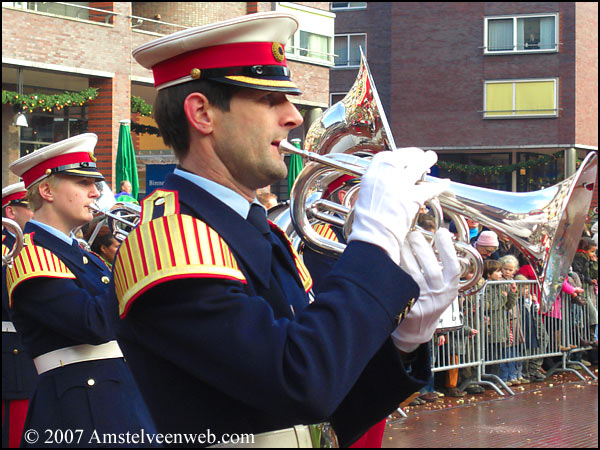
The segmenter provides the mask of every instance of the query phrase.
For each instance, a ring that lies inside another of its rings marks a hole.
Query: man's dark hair
[[[185,98],[190,94],[196,92],[204,94],[212,105],[223,111],[229,111],[231,98],[242,88],[236,86],[219,83],[208,80],[195,80],[163,89],[158,92],[153,109],[153,114],[165,144],[172,147],[176,156],[180,161],[188,153],[190,138],[187,119],[184,112],[183,105]]]

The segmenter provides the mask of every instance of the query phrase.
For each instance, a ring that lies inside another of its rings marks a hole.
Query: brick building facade
[[[342,3],[333,3],[336,16],[336,36],[365,34],[366,38],[367,58],[397,146],[416,146],[437,150],[441,161],[453,162],[457,166],[507,166],[550,154],[559,155],[555,164],[509,173],[500,172],[489,176],[472,173],[440,171],[440,176],[448,176],[456,181],[506,190],[529,191],[555,184],[574,170],[575,157],[582,159],[588,151],[597,151],[598,139],[597,89],[598,3],[533,3],[521,2],[447,3],[392,3],[368,2],[361,8],[351,8]],[[490,104],[492,84],[513,85],[516,93],[520,82],[535,82],[543,80],[556,86],[556,111],[544,116],[519,117],[519,110],[510,117],[496,117],[486,109]],[[520,38],[527,27],[536,25],[539,40],[542,19],[555,26],[556,32],[548,25],[548,31],[556,34],[556,47],[526,48]],[[356,67],[338,67],[332,70],[329,88],[335,100],[353,84]],[[491,26],[512,26],[513,22],[516,42],[502,51],[487,46],[496,38]],[[597,205],[597,187],[593,205]]]
[[[96,149],[99,167],[110,185],[113,181],[120,120],[129,119],[147,125],[154,125],[153,119],[131,114],[131,96],[139,96],[152,105],[155,95],[151,71],[144,69],[131,56],[132,50],[141,44],[180,30],[253,13],[281,9],[299,9],[304,16],[323,11],[331,16],[331,38],[333,34],[333,14],[329,13],[329,2],[280,3],[262,2],[90,2],[85,9],[49,3],[3,3],[2,18],[3,90],[18,92],[18,77],[22,75],[23,93],[57,94],[66,91],[79,91],[91,87],[100,89],[98,97],[81,108],[66,108],[48,113],[38,111],[26,115],[30,126],[23,130],[13,124],[18,107],[3,104],[2,186],[18,181],[8,170],[8,164],[25,153],[84,131],[96,133],[100,138]],[[302,96],[291,99],[305,116],[314,109],[328,107],[329,62],[320,63],[287,55],[294,80],[303,92]],[[175,162],[171,151],[164,146],[161,139],[145,134],[132,133],[141,177],[140,190],[145,191],[145,164],[149,162]],[[303,130],[298,130],[290,137],[302,137]],[[38,10],[24,9],[24,4]]]

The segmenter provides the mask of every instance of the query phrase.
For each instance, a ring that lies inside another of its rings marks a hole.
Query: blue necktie
[[[266,236],[270,235],[270,227],[268,223],[264,208],[257,204],[252,204],[248,214],[247,221],[253,225],[261,233]]]

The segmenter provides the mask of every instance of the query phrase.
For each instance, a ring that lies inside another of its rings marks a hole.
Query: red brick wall
[[[429,3],[425,5],[417,3],[395,4],[392,8],[392,72],[392,126],[397,145],[442,146],[494,146],[575,143],[575,67],[573,29],[575,19],[573,3],[502,3]],[[560,40],[563,44],[559,54],[483,56],[483,17],[492,15],[532,13],[559,12],[561,29]],[[553,77],[560,76],[559,119],[482,120],[484,80]],[[444,19],[444,26],[440,26],[440,18]]]
[[[366,10],[342,10],[336,11],[336,34],[367,33],[367,45],[366,52],[367,60],[386,114],[390,120],[391,96],[391,73],[394,67],[390,63],[390,49],[394,47],[391,36],[392,2],[368,2]],[[356,78],[359,69],[334,69],[331,76],[330,91],[336,93],[349,91]]]
[[[130,61],[131,49],[129,45],[131,35],[129,21],[125,16],[131,14],[131,3],[117,2],[103,4],[102,9],[113,10],[123,15],[115,17],[113,26],[103,26],[104,20],[100,21],[98,25],[57,17],[51,17],[24,11],[2,9],[3,25],[2,29],[3,57],[18,59],[35,63],[51,64],[65,67],[66,74],[71,70],[95,70],[114,74],[113,78],[90,77],[90,87],[100,87],[98,98],[89,103],[89,131],[98,134],[99,140],[96,149],[100,169],[110,183],[113,177],[113,165],[116,155],[119,125],[119,120],[130,118]],[[43,30],[40,32],[32,32],[32,30]],[[99,7],[98,3],[91,7]]]
[[[598,102],[589,100],[598,98],[598,2],[576,3],[576,26],[575,30],[576,48],[576,111],[577,115],[576,130],[576,140],[578,144],[598,146]]]

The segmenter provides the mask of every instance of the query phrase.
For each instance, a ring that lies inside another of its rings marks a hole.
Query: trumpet
[[[575,174],[554,186],[534,192],[514,193],[494,190],[452,182],[449,190],[430,203],[438,226],[442,223],[444,215],[456,223],[458,234],[455,247],[463,270],[459,290],[465,295],[472,294],[483,272],[482,256],[469,244],[469,233],[465,218],[470,218],[506,237],[525,255],[536,273],[545,306],[549,307],[558,294],[575,253],[591,201],[597,174],[597,154],[589,153]],[[321,237],[312,227],[311,222],[324,222],[343,228],[346,238],[351,228],[353,199],[360,187],[356,185],[347,191],[343,201],[327,198],[328,185],[343,174],[361,178],[369,164],[369,157],[380,151],[388,151],[396,148],[364,55],[362,55],[361,66],[355,83],[344,99],[334,105],[312,124],[306,138],[306,150],[298,149],[286,141],[280,142],[280,153],[300,154],[308,163],[296,179],[290,197],[290,214],[294,229],[306,245],[318,252],[335,256],[344,251],[346,245]],[[424,174],[421,183],[438,183],[442,180]],[[476,275],[467,281],[467,273],[469,265],[476,265]]]
[[[90,205],[90,209],[98,216],[106,219],[107,224],[113,235],[119,242],[123,242],[131,230],[132,230],[137,226],[140,221],[141,211],[141,207],[135,204],[123,203],[109,210],[103,210],[94,204]],[[90,246],[94,239],[97,235],[102,223],[99,223],[94,230],[90,238],[89,242]]]
[[[2,217],[2,225],[3,229],[6,228],[15,236],[15,242],[12,248],[8,249],[6,254],[4,254],[5,248],[3,244],[2,267],[7,266],[11,266],[14,260],[18,255],[22,249],[24,244],[24,238],[23,233],[19,225],[14,221],[10,219]]]

